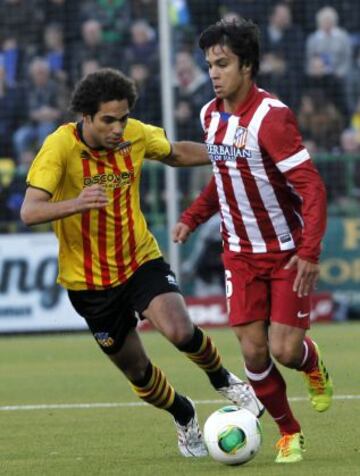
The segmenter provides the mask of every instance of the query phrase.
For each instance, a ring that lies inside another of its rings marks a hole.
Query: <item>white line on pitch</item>
[[[148,405],[147,403],[141,402],[116,402],[112,403],[80,403],[58,404],[45,404],[0,406],[0,411],[11,411],[34,410],[45,410],[68,409],[82,409],[105,408],[139,407]],[[360,395],[337,395],[332,398],[335,400],[356,400],[360,399]],[[195,400],[194,402],[199,405],[205,404],[226,403],[226,400]],[[308,399],[304,397],[290,397],[289,400],[295,402],[307,401]]]

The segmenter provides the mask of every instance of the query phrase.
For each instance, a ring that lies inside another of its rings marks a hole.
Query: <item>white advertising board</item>
[[[0,333],[36,331],[86,329],[86,323],[73,309],[68,299],[66,291],[56,284],[56,278],[58,269],[57,260],[57,252],[58,248],[57,241],[53,233],[25,233],[10,235],[0,235]]]
[[[57,258],[58,244],[53,233],[26,233],[12,235],[0,235],[0,334],[20,332],[55,331],[67,330],[66,331],[87,329],[85,321],[73,310],[65,290],[55,283],[58,271]],[[209,327],[226,327],[228,322],[225,297],[217,297],[198,298],[188,297],[186,300],[191,319],[198,325]],[[333,317],[333,300],[330,293],[317,293],[313,297],[312,321],[330,321]],[[152,328],[146,320],[141,322],[139,328],[145,331]]]

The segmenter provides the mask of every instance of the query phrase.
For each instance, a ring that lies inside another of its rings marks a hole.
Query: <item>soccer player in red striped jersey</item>
[[[209,163],[205,145],[185,142],[169,143],[163,130],[128,117],[136,98],[134,83],[120,72],[112,69],[102,69],[83,78],[75,88],[72,98],[72,109],[83,116],[80,122],[64,124],[47,138],[29,170],[27,181],[28,186],[21,212],[22,219],[28,225],[52,221],[59,243],[59,283],[66,288],[73,307],[86,321],[98,344],[129,380],[136,395],[156,407],[167,410],[175,419],[179,449],[182,455],[199,457],[207,454],[193,404],[190,399],[176,392],[160,368],[153,364],[144,349],[136,329],[137,315],[150,321],[161,333],[205,372],[214,388],[222,395],[238,405],[248,409],[258,416],[262,413],[263,407],[256,397],[252,388],[225,369],[215,345],[190,319],[172,271],[163,259],[156,240],[149,230],[140,208],[139,184],[144,158],[162,161],[170,165],[193,165]]]
[[[278,425],[281,434],[276,463],[293,463],[301,460],[304,440],[300,424],[291,411],[286,394],[286,384],[274,362],[302,371],[306,380],[312,405],[318,411],[323,412],[331,405],[332,383],[321,359],[317,345],[306,333],[310,323],[310,295],[319,273],[320,246],[326,227],[326,192],[322,181],[302,141],[294,115],[284,103],[256,86],[255,79],[259,66],[259,41],[258,28],[250,21],[242,20],[238,22],[220,22],[207,28],[200,37],[199,44],[205,55],[216,97],[202,108],[200,116],[205,135],[205,141],[212,164],[214,175],[208,186],[196,200],[182,215],[173,232],[174,241],[184,242],[191,231],[217,211],[221,213],[226,289],[230,323],[240,343],[245,362],[246,374],[258,397]]]

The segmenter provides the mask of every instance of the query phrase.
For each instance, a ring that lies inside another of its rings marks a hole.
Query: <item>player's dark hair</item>
[[[137,98],[137,93],[135,83],[121,72],[111,68],[103,68],[93,73],[90,73],[78,82],[72,95],[70,104],[72,111],[86,115],[94,116],[100,108],[101,103],[107,102],[115,100],[120,101],[127,98],[130,110],[133,107]]]
[[[259,69],[260,43],[260,36],[258,27],[252,21],[241,18],[242,19],[230,21],[230,22],[222,20],[210,26],[201,33],[199,40],[199,47],[204,51],[215,45],[228,46],[234,54],[238,56],[239,60],[240,66],[251,66],[251,77],[255,77]]]

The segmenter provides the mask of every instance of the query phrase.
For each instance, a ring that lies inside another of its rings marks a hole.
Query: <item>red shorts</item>
[[[225,269],[226,293],[230,325],[235,326],[258,320],[271,321],[306,329],[310,328],[310,320],[311,300],[310,295],[299,298],[292,288],[297,271],[296,266],[289,270],[283,268],[294,254],[294,251],[277,253],[240,255],[235,256],[224,253],[223,260]]]

